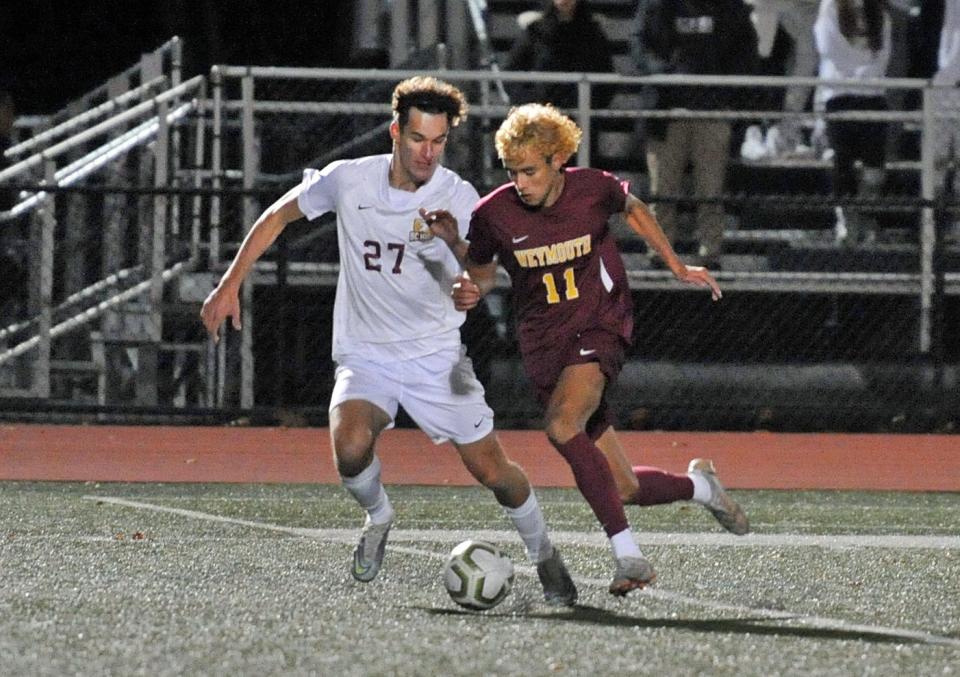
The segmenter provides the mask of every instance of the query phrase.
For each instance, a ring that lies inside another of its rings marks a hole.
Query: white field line
[[[714,532],[639,532],[633,534],[640,545],[657,545],[731,547],[816,547],[832,549],[843,549],[871,547],[889,549],[937,549],[960,550],[960,536],[886,535],[819,535],[784,533],[778,534],[750,534],[743,536]],[[135,508],[143,508],[199,519],[227,522],[332,542],[353,542],[356,538],[356,529],[317,529],[292,527],[256,522],[114,497],[87,495],[84,499]],[[418,542],[456,541],[465,537],[463,530],[429,529],[393,529],[390,538],[391,542],[401,541]],[[560,531],[550,530],[551,540],[559,544],[607,546],[607,538],[600,532]],[[470,530],[470,537],[497,542],[513,538],[515,532],[507,530]]]
[[[688,534],[638,533],[638,540],[643,544],[696,545],[725,545],[772,547],[796,546],[807,547],[840,547],[939,548],[960,549],[960,538],[941,537],[853,536],[817,536],[790,534],[737,536],[693,533]],[[666,601],[772,620],[814,628],[886,636],[896,639],[960,648],[960,639],[919,631],[885,626],[854,623],[841,619],[807,615],[778,610],[719,602],[684,595],[657,588],[645,588],[641,594]],[[200,520],[233,524],[331,542],[355,543],[356,529],[306,529],[241,519],[113,497],[88,495],[82,499],[132,508],[163,512]],[[396,541],[415,542],[459,541],[467,536],[466,532],[451,530],[391,530],[391,551],[444,560],[447,554],[395,545]],[[603,534],[586,534],[579,532],[553,532],[550,537],[556,542],[607,546]],[[515,535],[512,531],[500,530],[470,531],[469,537],[497,541],[513,539]],[[607,580],[575,576],[576,583],[605,588]],[[519,574],[536,577],[535,567],[520,564],[516,569]]]

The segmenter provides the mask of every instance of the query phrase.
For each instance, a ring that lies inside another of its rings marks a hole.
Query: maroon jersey
[[[624,211],[629,184],[608,173],[588,168],[569,168],[565,170],[565,183],[559,199],[548,208],[531,208],[522,203],[512,184],[501,186],[479,202],[472,217],[469,232],[469,258],[479,264],[489,263],[495,255],[511,277],[519,326],[519,340],[522,353],[527,354],[555,345],[586,329],[600,327],[630,341],[633,327],[632,304],[624,265],[607,222],[612,215]]]

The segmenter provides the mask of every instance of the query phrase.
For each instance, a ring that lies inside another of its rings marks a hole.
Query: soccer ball
[[[451,598],[458,604],[471,610],[484,610],[492,608],[501,602],[510,592],[514,579],[514,570],[513,563],[505,553],[490,543],[478,540],[467,540],[456,546],[451,552],[447,560],[444,571],[444,584]]]

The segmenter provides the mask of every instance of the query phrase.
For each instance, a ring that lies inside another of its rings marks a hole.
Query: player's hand
[[[468,273],[463,273],[456,278],[452,288],[452,296],[455,306],[458,311],[467,311],[477,306],[482,296],[480,289],[469,277]]]
[[[460,238],[457,219],[448,211],[444,209],[429,211],[421,207],[419,211],[421,217],[428,226],[433,234],[443,240],[448,246],[453,247]]]
[[[722,297],[722,293],[717,282],[707,269],[701,266],[683,266],[681,270],[675,272],[676,278],[682,282],[700,287],[709,288],[711,291],[712,301],[719,301]]]
[[[200,316],[206,329],[214,343],[218,343],[220,326],[228,316],[232,318],[232,325],[235,330],[241,330],[240,303],[238,293],[234,290],[218,286],[208,296],[203,305]]]

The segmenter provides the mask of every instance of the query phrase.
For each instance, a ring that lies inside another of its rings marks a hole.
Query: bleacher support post
[[[921,297],[919,349],[921,354],[928,355],[932,344],[932,300],[934,288],[934,277],[933,264],[936,241],[934,213],[930,206],[922,207],[921,218],[920,249],[920,277]],[[936,122],[934,112],[934,97],[932,88],[926,87],[923,91],[923,117],[921,151],[921,183],[922,199],[933,200],[935,196],[935,175],[934,164],[936,136]]]
[[[446,2],[447,13],[446,24],[447,28],[445,44],[448,48],[448,66],[454,70],[462,70],[470,67],[470,52],[469,31],[462,30],[461,27],[469,26],[470,21],[465,1]]]
[[[391,68],[398,68],[406,59],[410,51],[410,44],[411,24],[410,17],[411,11],[410,0],[392,0],[390,15],[390,51],[389,60]]]
[[[36,284],[36,315],[39,319],[38,334],[39,339],[37,359],[33,366],[32,390],[37,398],[48,398],[50,394],[50,375],[53,277],[54,257],[54,236],[56,225],[54,193],[46,195],[43,208],[39,211],[35,219],[36,228],[38,260]],[[44,162],[44,181],[48,184],[55,184],[56,161],[51,159]]]
[[[245,409],[254,406],[254,369],[253,346],[253,283],[247,280],[242,287],[242,296],[241,363],[240,405]],[[259,167],[259,152],[257,143],[253,110],[254,100],[254,77],[248,73],[242,80],[241,88],[242,104],[243,172],[243,188],[247,191],[253,191]],[[245,233],[252,226],[259,214],[257,199],[248,194],[243,199],[243,216]]]
[[[590,167],[590,154],[592,129],[591,110],[591,85],[586,79],[582,79],[577,83],[578,103],[577,121],[583,133],[577,156],[577,164],[581,167]]]

